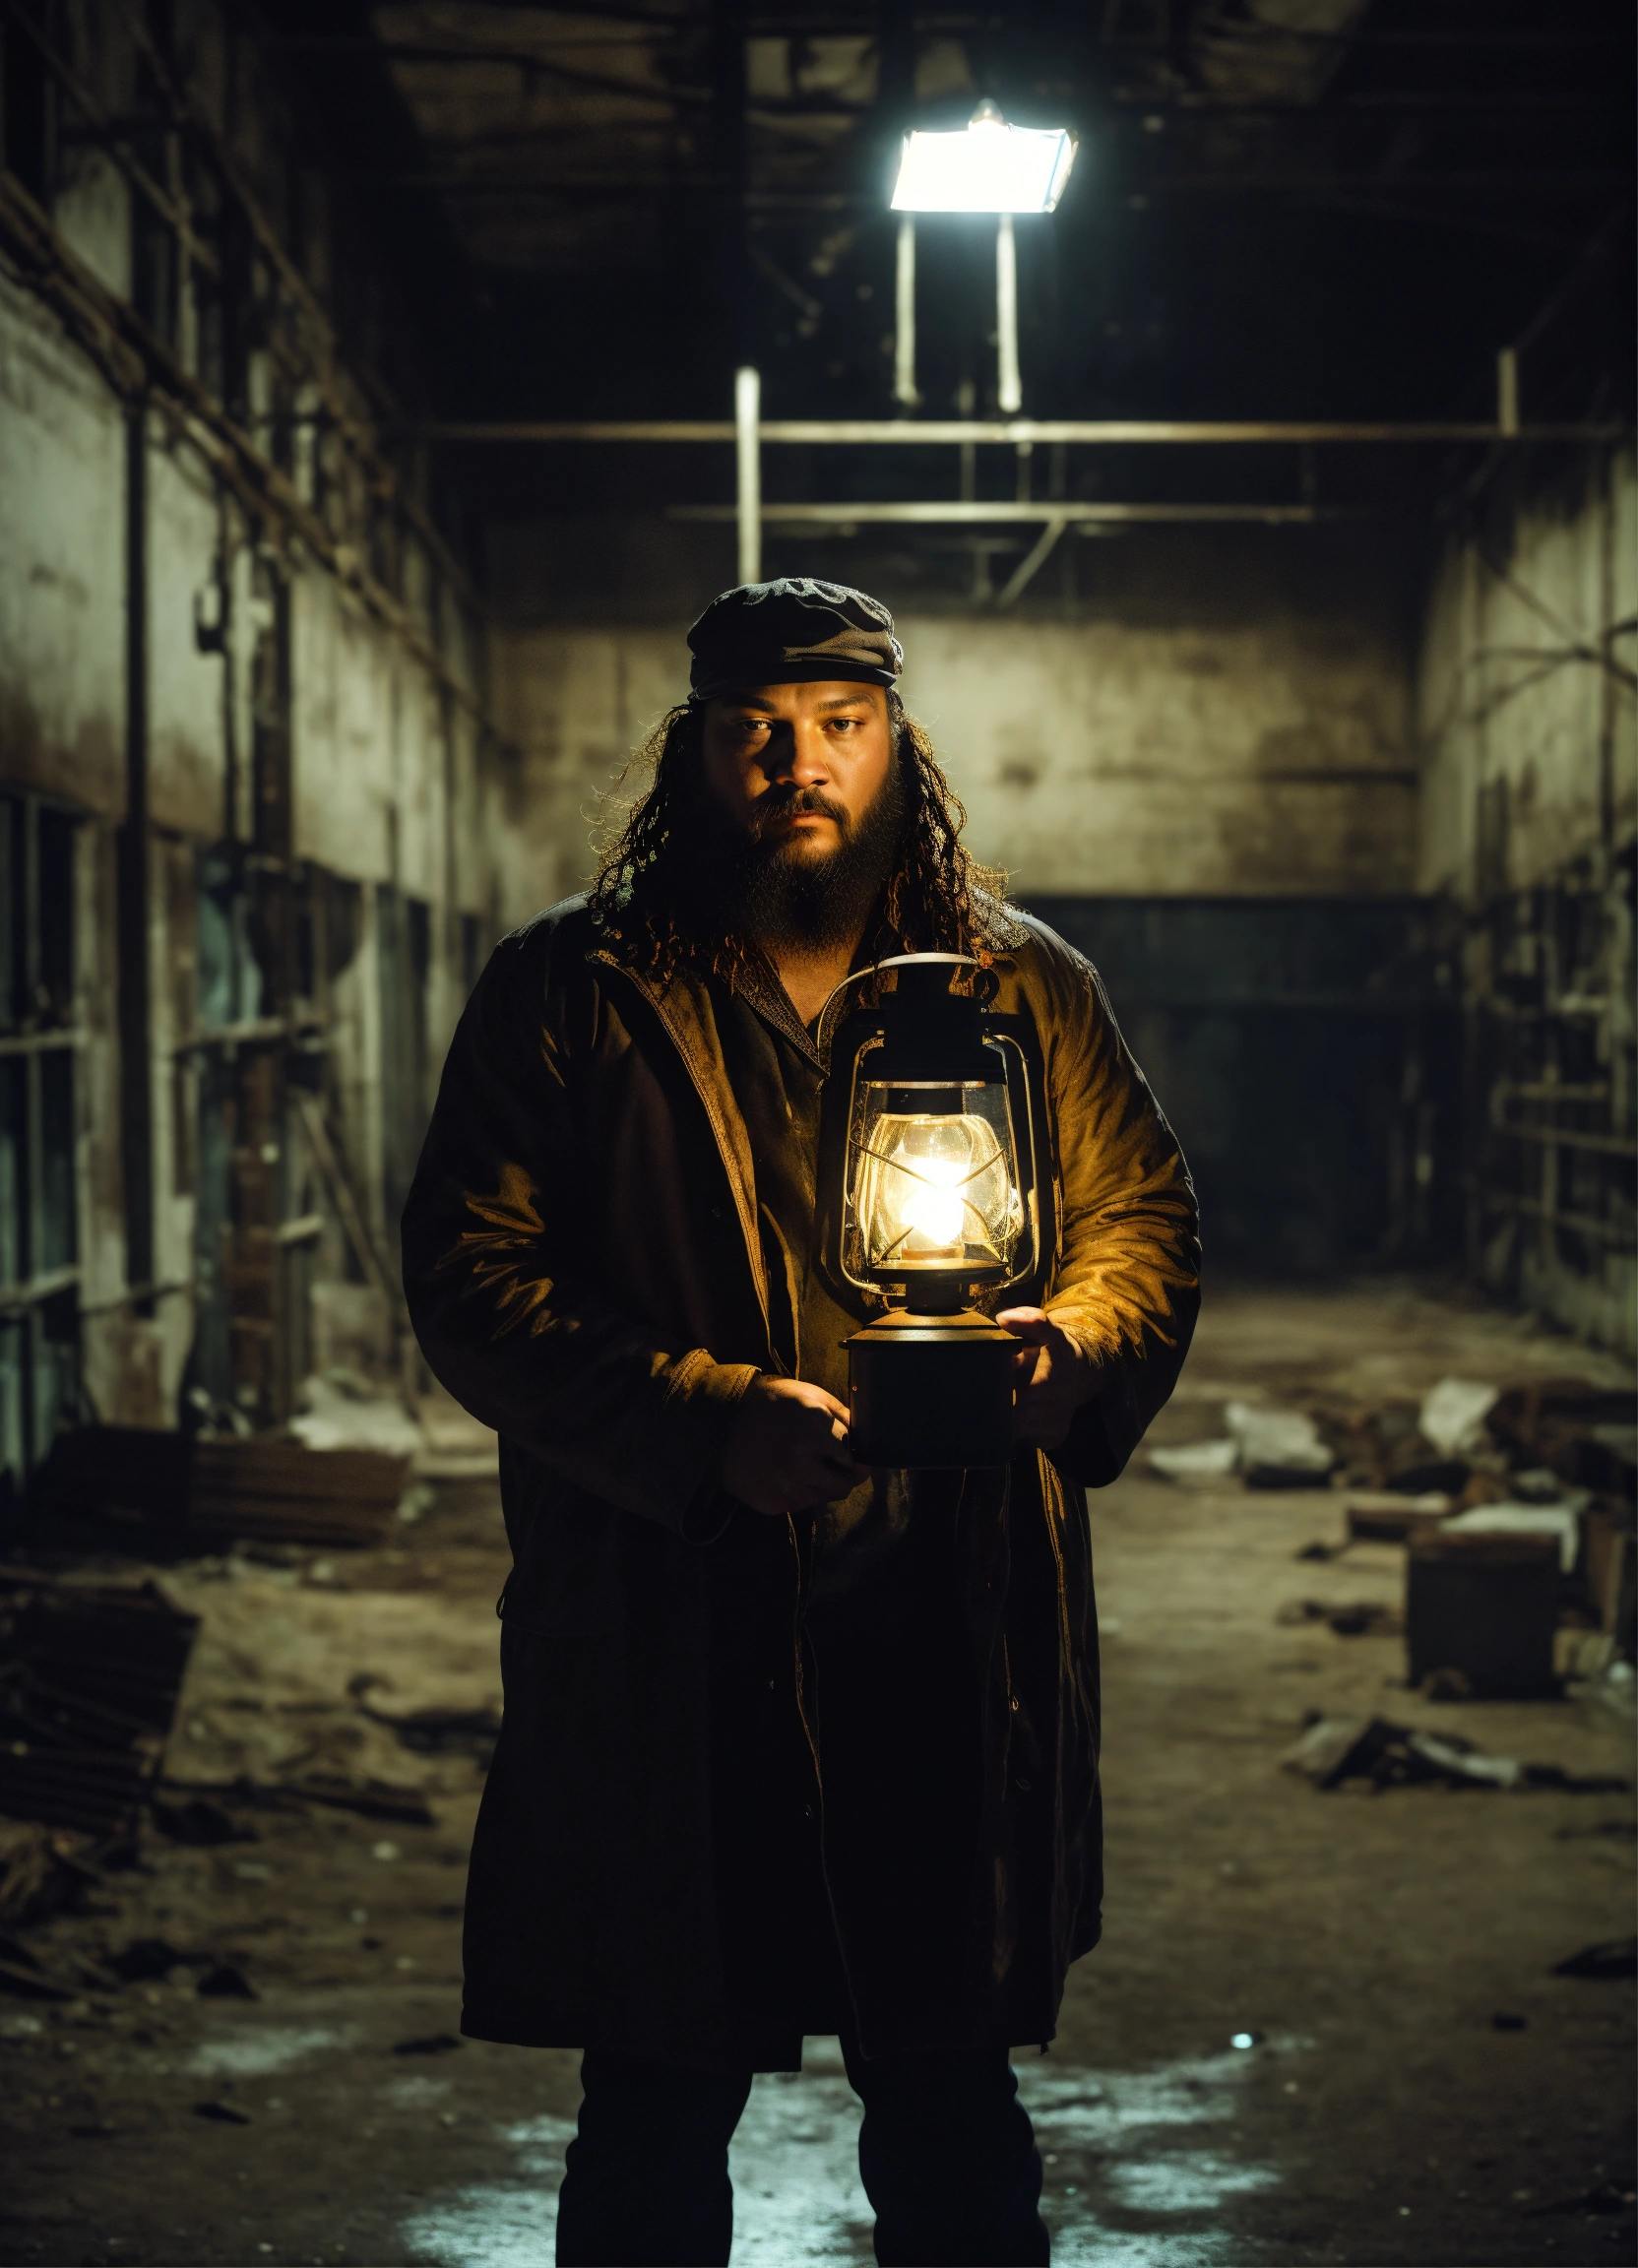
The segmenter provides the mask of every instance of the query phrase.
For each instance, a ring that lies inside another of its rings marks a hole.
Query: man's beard
[[[910,817],[911,799],[897,755],[875,798],[856,819],[822,788],[768,789],[748,829],[737,828],[714,810],[702,816],[700,839],[687,846],[695,902],[705,922],[719,934],[737,935],[768,950],[790,949],[816,951],[852,946],[859,937],[892,868]],[[801,839],[788,833],[786,823],[798,812],[818,812],[834,820],[841,840],[825,856],[805,855]]]

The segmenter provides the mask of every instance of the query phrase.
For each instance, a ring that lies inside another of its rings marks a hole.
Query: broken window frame
[[[75,899],[80,812],[51,798],[7,789],[0,793],[0,1470],[20,1484],[45,1457],[62,1419],[73,1415],[79,1400],[81,1249],[79,1145],[80,1081],[76,1061],[84,1037],[79,1015]]]

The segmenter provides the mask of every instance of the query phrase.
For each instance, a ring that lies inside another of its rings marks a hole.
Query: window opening
[[[80,1037],[75,1017],[74,855],[76,820],[72,814],[31,796],[0,794],[0,881],[5,887],[0,918],[0,1466],[18,1485],[46,1455],[58,1428],[73,1418],[79,1398],[79,1270],[76,1052]]]

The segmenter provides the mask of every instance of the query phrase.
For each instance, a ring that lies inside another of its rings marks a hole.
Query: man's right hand
[[[775,1518],[800,1512],[844,1496],[868,1476],[852,1459],[848,1446],[849,1411],[840,1401],[813,1383],[760,1374],[743,1397],[720,1475],[723,1488],[755,1511]]]

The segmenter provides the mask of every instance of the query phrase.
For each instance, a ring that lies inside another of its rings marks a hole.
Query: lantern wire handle
[[[982,964],[974,956],[955,954],[894,955],[860,970],[850,972],[827,995],[816,1020],[822,1030],[824,1016],[833,1000],[850,983],[888,969],[902,967],[920,961],[935,960],[943,963],[980,968]]]

